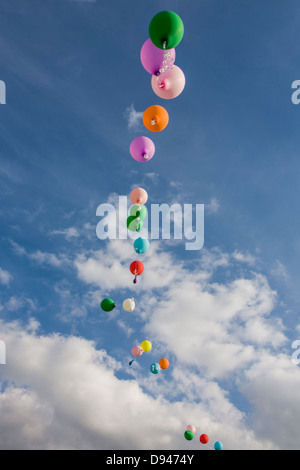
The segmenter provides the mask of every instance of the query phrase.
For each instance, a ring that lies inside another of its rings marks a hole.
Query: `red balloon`
[[[135,261],[131,263],[130,268],[131,273],[135,276],[133,283],[136,284],[137,282],[137,276],[143,273],[144,269],[144,266],[142,262],[140,261]]]
[[[144,266],[142,262],[140,261],[135,261],[131,263],[130,268],[131,273],[135,275],[139,275],[143,273],[144,269]]]
[[[209,440],[209,439],[208,435],[204,434],[202,434],[199,439],[202,444],[207,444]]]

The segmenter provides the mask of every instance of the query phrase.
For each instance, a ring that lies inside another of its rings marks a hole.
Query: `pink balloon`
[[[143,348],[142,350],[141,346],[134,346],[131,351],[132,355],[136,357],[138,357],[142,355],[143,353]]]
[[[130,197],[130,198],[133,204],[138,205],[143,205],[147,202],[148,196],[147,192],[142,188],[136,188],[131,192]]]
[[[130,153],[132,157],[136,160],[140,162],[146,162],[150,160],[154,155],[155,151],[155,146],[153,142],[150,138],[142,136],[135,138],[132,142],[130,146]]]
[[[158,77],[152,76],[151,82],[152,88],[156,95],[164,99],[171,99],[175,98],[180,95],[183,90],[185,86],[185,76],[181,69],[178,66],[174,65],[173,68],[162,75]]]
[[[153,75],[159,75],[167,71],[173,64],[175,60],[175,48],[167,50],[164,50],[157,47],[152,43],[151,39],[147,39],[143,45],[140,52],[140,57],[142,64],[146,71]]]
[[[195,434],[196,433],[196,429],[195,426],[191,425],[188,425],[186,429],[186,430],[190,430],[191,431]]]

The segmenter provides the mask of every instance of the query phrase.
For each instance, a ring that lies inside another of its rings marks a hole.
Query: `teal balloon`
[[[130,216],[132,216],[139,217],[141,221],[145,219],[147,215],[147,210],[145,206],[139,206],[135,205],[130,208]]]
[[[150,245],[149,241],[146,239],[140,237],[134,241],[134,248],[136,252],[137,253],[141,254],[146,252],[149,249]]]
[[[218,441],[216,443],[215,441],[214,448],[216,450],[223,450],[223,446],[222,442]]]
[[[160,370],[160,367],[158,363],[153,363],[152,365],[151,363],[150,370],[153,374],[158,374]]]

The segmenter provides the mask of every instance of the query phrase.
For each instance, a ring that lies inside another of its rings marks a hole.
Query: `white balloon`
[[[123,309],[129,312],[132,312],[135,308],[135,303],[133,298],[127,298],[129,299],[125,299],[123,303]]]

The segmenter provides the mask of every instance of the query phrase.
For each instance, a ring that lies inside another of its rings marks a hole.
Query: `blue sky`
[[[299,401],[295,391],[300,383],[299,367],[291,362],[291,343],[300,336],[299,307],[299,183],[298,140],[300,107],[291,104],[292,82],[298,78],[300,8],[297,1],[182,1],[83,1],[55,0],[26,2],[1,0],[0,35],[1,62],[0,77],[7,87],[7,104],[0,107],[0,219],[1,223],[0,306],[2,339],[7,343],[7,364],[0,366],[3,383],[2,402],[7,411],[0,432],[0,448],[172,448],[201,448],[197,438],[189,443],[182,438],[186,426],[194,418],[196,428],[224,442],[226,448],[297,448]],[[100,241],[96,235],[96,206],[130,193],[132,187],[141,185],[149,192],[148,203],[205,204],[205,245],[201,251],[186,251],[183,242],[152,241],[150,250],[143,258],[146,272],[134,287],[128,267],[135,256],[131,241]],[[184,22],[185,35],[176,49],[176,63],[186,75],[186,87],[178,99],[163,101],[154,95],[150,83],[151,77],[143,68],[138,54],[148,36],[148,24],[156,12],[167,9],[177,12]],[[139,115],[151,104],[162,104],[171,118],[167,129],[153,137],[143,126]],[[156,153],[152,160],[141,165],[129,155],[129,145],[137,135],[146,135],[155,141]],[[126,408],[119,433],[107,431],[116,411],[107,396],[124,392],[121,405]],[[131,347],[147,338],[153,342],[153,350],[128,369]],[[170,368],[156,378],[150,374],[148,365],[161,355],[170,357]],[[148,436],[134,436],[128,423],[139,427],[146,419],[145,408],[158,418],[151,420]],[[104,314],[99,306],[103,297],[113,297],[119,307],[111,315]],[[133,295],[138,306],[133,314],[122,311],[122,300]],[[76,390],[66,412],[60,404],[68,402],[64,380],[67,371],[68,383]],[[55,394],[45,376],[48,366],[58,387]],[[129,110],[136,112],[136,126],[129,127]],[[62,438],[73,422],[77,423],[69,438]],[[97,422],[95,426],[90,408],[93,403]],[[162,430],[166,439],[159,441],[157,431]],[[20,413],[18,396],[26,403]],[[37,422],[41,433],[34,437]],[[82,402],[81,388],[87,398]]]

